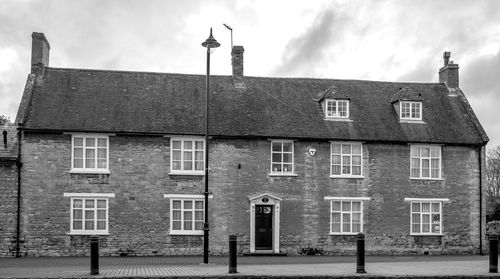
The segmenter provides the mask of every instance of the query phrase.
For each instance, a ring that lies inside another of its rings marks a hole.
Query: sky
[[[224,22],[233,28],[233,43],[244,47],[244,75],[251,76],[298,77],[423,82],[438,82],[438,70],[443,64],[443,51],[451,51],[451,60],[460,66],[460,84],[490,139],[489,148],[500,145],[500,123],[498,113],[500,106],[500,1],[496,0],[337,0],[162,0],[0,0],[0,115],[5,115],[14,121],[30,67],[32,32],[43,32],[51,45],[49,66],[56,67],[199,74],[205,74],[206,66],[205,50],[200,44],[208,37],[211,26],[214,36],[222,45],[211,56],[211,73],[217,75],[231,75],[231,32],[223,26]]]

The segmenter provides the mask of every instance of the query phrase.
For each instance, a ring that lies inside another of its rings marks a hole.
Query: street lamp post
[[[207,63],[206,86],[206,115],[205,138],[205,187],[204,196],[205,200],[204,205],[205,205],[204,212],[204,225],[203,229],[204,233],[204,241],[203,262],[208,265],[209,243],[209,233],[208,208],[208,204],[209,190],[208,186],[209,180],[208,176],[209,174],[209,93],[210,71],[210,58],[211,50],[216,48],[220,46],[220,42],[219,44],[212,35],[212,29],[211,27],[209,37],[201,45],[207,49]]]

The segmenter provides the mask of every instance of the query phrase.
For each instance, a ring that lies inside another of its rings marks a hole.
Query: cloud
[[[331,43],[342,34],[344,26],[347,22],[346,18],[339,14],[335,13],[333,9],[328,9],[318,15],[311,26],[301,35],[290,40],[286,45],[282,58],[281,65],[278,65],[274,71],[274,75],[293,74],[302,74],[315,69],[320,64],[326,50],[332,47]]]

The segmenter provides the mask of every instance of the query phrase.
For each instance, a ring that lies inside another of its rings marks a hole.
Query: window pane
[[[420,233],[420,224],[413,224],[412,227],[412,233]]]
[[[412,212],[420,212],[420,203],[412,203]]]
[[[272,164],[272,171],[275,172],[281,172],[281,165],[279,164]]]
[[[73,202],[73,208],[82,208],[82,200],[80,199],[74,199]]]
[[[191,151],[184,151],[184,159],[186,162],[186,160],[190,161],[193,159],[192,155],[193,157],[193,152]]]
[[[357,144],[353,144],[352,147],[352,154],[361,154],[361,145]]]
[[[180,161],[181,159],[181,151],[177,150],[174,150],[172,153],[172,159],[175,161]]]
[[[292,164],[283,164],[283,172],[292,172]]]
[[[97,208],[106,208],[106,200],[102,199],[98,199],[100,200],[97,200]]]
[[[107,149],[99,148],[98,149],[98,158],[102,159],[106,159],[107,157]]]
[[[200,150],[204,150],[204,145],[203,141],[196,141],[195,144],[195,149]]]
[[[350,167],[348,166],[344,166],[342,169],[342,174],[350,174]]]
[[[74,140],[74,146],[83,146],[83,138],[79,137],[75,137]]]
[[[83,159],[75,159],[74,162],[74,168],[83,168]]]
[[[172,169],[175,170],[181,170],[181,162],[179,161],[173,161],[172,164]]]
[[[83,158],[83,148],[74,148],[74,158]]]
[[[339,144],[332,144],[331,146],[332,150],[332,154],[341,154],[341,145]]]
[[[440,203],[432,203],[432,212],[434,212],[439,213],[439,209]]]
[[[85,141],[85,146],[88,147],[95,147],[95,139],[93,138],[86,138]]]
[[[430,177],[430,163],[428,159],[422,159],[422,177]]]
[[[190,221],[184,221],[184,230],[190,230],[194,229],[192,227],[192,222]]]
[[[85,200],[85,208],[94,208],[94,200],[92,199],[89,199]]]
[[[195,214],[195,220],[199,220],[198,221],[200,220],[202,221],[204,220],[203,211],[196,211]]]
[[[95,149],[86,149],[85,152],[86,159],[94,159],[95,157]]]
[[[73,212],[73,219],[76,220],[81,220],[82,218],[82,210],[80,209],[74,209]]]
[[[414,157],[419,157],[420,155],[420,151],[419,147],[413,146],[411,146],[411,156]]]
[[[422,214],[422,222],[423,224],[427,224],[430,223],[430,215],[428,214]]]
[[[356,165],[360,166],[361,164],[361,156],[359,156],[353,155],[352,158],[352,164],[355,165]]]
[[[82,222],[80,221],[73,221],[73,229],[76,230],[82,230]]]
[[[430,231],[430,224],[422,224],[422,233],[429,233]]]
[[[204,152],[202,151],[195,151],[195,160],[199,161],[203,161],[204,159]]]
[[[291,163],[292,161],[292,154],[290,153],[284,153],[283,156],[283,162],[286,163]]]
[[[341,173],[341,166],[339,165],[335,165],[337,166],[332,166],[332,175],[340,175]]]
[[[199,221],[196,221],[195,224],[195,230],[202,230],[203,228],[203,222]]]
[[[97,221],[97,230],[105,230],[106,228],[106,221]]]
[[[357,212],[361,211],[361,202],[352,202],[352,211],[356,211]]]
[[[181,221],[173,221],[172,224],[172,229],[175,230],[181,230]]]
[[[105,159],[98,159],[98,164],[97,168],[107,169],[105,168],[107,168],[107,160]]]
[[[202,162],[196,161],[195,164],[195,170],[204,170],[204,163]]]
[[[332,214],[332,223],[340,223],[341,219],[341,217],[340,213],[335,213],[337,212],[333,213]]]
[[[172,142],[172,148],[175,149],[181,149],[181,141],[175,140],[173,141]]]
[[[86,166],[86,168],[95,168],[95,159],[87,159],[85,160]]]
[[[85,221],[85,230],[94,230],[94,221]]]
[[[428,147],[422,147],[421,150],[421,156],[424,157],[430,157],[430,148]]]
[[[283,151],[282,150],[281,146],[281,142],[273,142],[272,145],[272,151],[279,152]]]
[[[283,145],[283,152],[292,152],[292,147],[293,143],[288,142],[284,142]]]
[[[336,201],[334,202],[333,203],[333,211],[340,211],[341,209],[341,202]]]
[[[193,170],[193,164],[190,160],[189,162],[184,162],[184,170]]]
[[[420,224],[420,214],[414,214],[416,213],[412,214],[412,223],[416,224]]]
[[[106,210],[97,210],[97,219],[101,220],[105,220],[106,218]]]
[[[351,202],[342,202],[342,211],[351,211]]]
[[[351,145],[347,144],[342,144],[342,154],[351,154]]]
[[[353,223],[352,226],[352,232],[355,233],[359,233],[361,230],[361,224],[359,223]]]
[[[422,212],[430,212],[430,203],[422,203]]]
[[[332,155],[332,164],[339,165],[341,164],[341,156],[339,155]]]
[[[350,215],[349,213],[344,213],[342,214],[343,222],[343,232],[351,232],[350,225],[351,224]]]
[[[172,220],[181,220],[181,211],[179,210],[173,210],[172,215]]]
[[[107,139],[103,138],[99,138],[98,141],[98,147],[107,147]]]
[[[173,200],[172,203],[172,207],[175,209],[180,209],[181,207],[181,201],[179,200]]]
[[[94,211],[92,210],[86,210],[85,213],[85,219],[88,220],[93,220],[94,218]]]
[[[198,209],[204,209],[204,205],[203,207],[204,202],[202,201],[195,201],[195,208]]]
[[[189,149],[187,150],[193,149],[193,142],[191,141],[184,141],[184,149]]]
[[[352,222],[355,223],[360,223],[361,221],[361,214],[359,213],[353,213],[352,216]]]
[[[353,166],[352,169],[352,175],[361,175],[361,167],[357,166]]]
[[[193,202],[191,201],[184,201],[184,209],[192,209],[193,207]]]
[[[280,163],[281,161],[281,155],[283,154],[279,153],[273,153],[272,156],[272,162],[276,163]]]
[[[340,232],[340,230],[341,224],[339,223],[332,223],[332,232]]]

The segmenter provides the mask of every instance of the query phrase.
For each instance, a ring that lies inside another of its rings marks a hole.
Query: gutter
[[[479,218],[479,253],[482,257],[483,253],[483,248],[482,241],[483,243],[482,236],[482,219],[483,221],[482,202],[483,198],[482,191],[483,193],[482,186],[482,178],[483,174],[482,169],[482,164],[483,158],[482,154],[484,146],[480,147],[479,148],[479,156],[478,154],[479,162]]]
[[[18,148],[17,163],[16,161],[18,175],[17,200],[17,214],[16,235],[16,258],[20,257],[20,233],[21,211],[21,170],[22,166],[21,155],[21,148],[22,132],[20,128],[19,128],[17,137],[18,137]],[[19,127],[21,127],[22,127],[22,124],[19,124]]]

